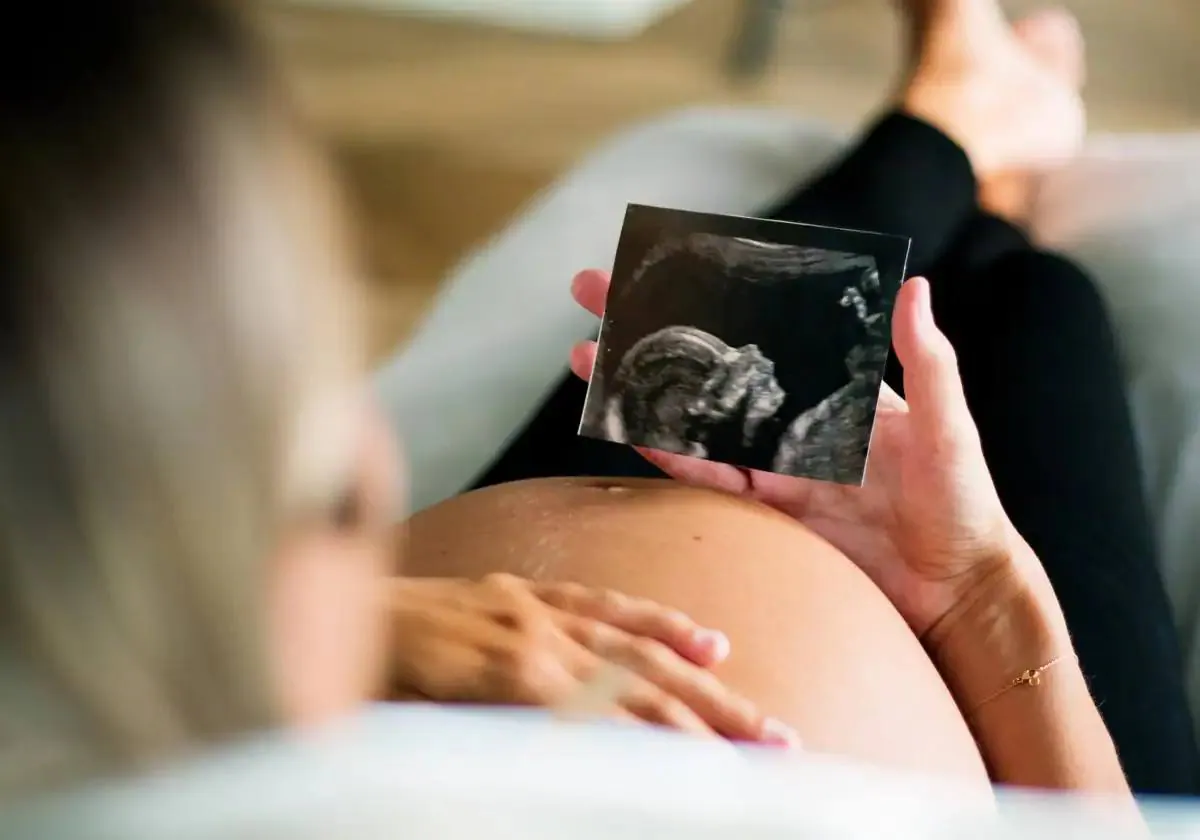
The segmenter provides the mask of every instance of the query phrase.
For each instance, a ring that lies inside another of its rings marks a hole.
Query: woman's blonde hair
[[[338,491],[330,482],[299,485],[287,456],[318,355],[335,352],[317,326],[317,285],[295,279],[314,270],[292,247],[310,211],[298,197],[302,170],[281,161],[298,150],[282,103],[241,23],[220,4],[198,0],[92,0],[56,20],[56,4],[33,4],[30,20],[0,34],[0,797],[129,768],[275,724],[278,707],[266,654],[265,576],[286,519],[301,505],[332,503]]]

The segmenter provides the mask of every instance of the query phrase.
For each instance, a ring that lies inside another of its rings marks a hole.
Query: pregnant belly
[[[883,595],[845,556],[801,525],[762,505],[669,482],[583,479],[542,479],[498,486],[460,496],[415,515],[409,524],[403,572],[416,576],[480,577],[494,571],[551,581],[574,581],[651,599],[681,609],[704,625],[723,630],[732,642],[732,655],[717,671],[725,682],[798,730],[807,749],[836,753],[891,766],[987,780],[979,753],[959,710],[918,640]]]

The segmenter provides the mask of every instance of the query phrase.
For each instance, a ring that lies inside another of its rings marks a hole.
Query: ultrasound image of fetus
[[[690,455],[747,468],[852,484],[862,482],[879,391],[890,346],[890,310],[903,275],[909,241],[900,237],[631,205],[627,211],[579,430],[582,437]]]
[[[742,446],[750,446],[761,424],[781,408],[786,395],[775,379],[773,363],[752,343],[735,349],[709,333],[693,327],[671,325],[639,340],[623,355],[605,406],[604,425],[607,439],[616,442],[630,442],[630,429],[639,430],[637,443],[660,450],[708,458],[711,439],[718,429],[736,427]]]

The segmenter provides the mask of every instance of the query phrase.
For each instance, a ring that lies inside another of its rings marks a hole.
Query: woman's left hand
[[[718,735],[734,741],[795,745],[795,733],[763,715],[751,702],[729,689],[708,669],[729,654],[728,642],[722,634],[703,628],[678,611],[647,600],[572,583],[536,582],[505,575],[492,575],[482,580],[397,578],[390,584],[389,611],[395,643],[391,652],[390,699],[534,706],[639,721],[700,735]]]

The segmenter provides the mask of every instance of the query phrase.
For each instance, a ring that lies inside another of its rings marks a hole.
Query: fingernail
[[[769,718],[764,722],[762,740],[765,745],[794,749],[801,748],[801,741],[795,730],[775,718]]]
[[[718,631],[706,629],[701,629],[695,633],[694,640],[695,644],[710,655],[714,661],[721,662],[728,658],[731,648],[730,641],[726,635]]]

